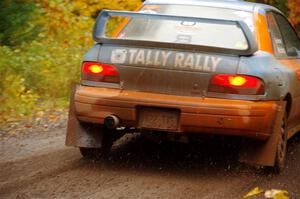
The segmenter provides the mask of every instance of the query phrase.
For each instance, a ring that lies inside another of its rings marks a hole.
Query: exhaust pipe
[[[119,125],[120,121],[120,120],[117,116],[113,115],[111,115],[107,116],[104,120],[104,125],[109,129],[114,129]]]

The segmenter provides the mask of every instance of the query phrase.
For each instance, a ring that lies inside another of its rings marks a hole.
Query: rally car
[[[300,43],[298,35],[283,14],[273,6],[239,1],[171,0],[147,0],[136,12],[102,10],[97,18],[93,32],[93,37],[96,42],[83,58],[81,81],[80,85],[75,85],[71,96],[66,145],[79,147],[83,157],[97,157],[108,154],[114,141],[126,133],[135,132],[163,133],[180,136],[206,134],[238,136],[247,141],[241,147],[240,160],[250,164],[268,166],[280,171],[284,168],[287,140],[300,130]]]

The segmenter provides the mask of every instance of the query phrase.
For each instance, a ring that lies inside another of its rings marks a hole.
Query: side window
[[[276,56],[284,57],[288,56],[287,55],[284,43],[280,30],[273,14],[274,13],[267,13],[267,21],[269,28],[270,33],[272,41],[273,47],[274,52]]]
[[[279,28],[284,42],[287,55],[287,56],[291,57],[295,57],[299,56],[300,48],[300,41],[298,36],[292,27],[289,23],[282,15],[275,13],[274,14],[275,18],[277,22]]]

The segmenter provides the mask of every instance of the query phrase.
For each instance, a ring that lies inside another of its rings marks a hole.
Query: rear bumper
[[[78,86],[75,93],[74,98],[75,113],[78,120],[86,122],[97,123],[103,124],[104,118],[110,115],[116,115],[122,120],[122,125],[127,126],[138,127],[137,107],[143,106],[150,107],[175,108],[180,110],[179,123],[179,132],[203,133],[207,133],[229,135],[233,135],[256,138],[263,140],[268,138],[272,134],[274,125],[281,102],[273,101],[257,101],[259,102],[240,100],[235,100],[208,98],[200,98],[149,93],[143,92],[127,91],[109,88],[99,88],[83,86]]]

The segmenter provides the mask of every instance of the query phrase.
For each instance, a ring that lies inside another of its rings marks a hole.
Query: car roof
[[[204,6],[209,7],[224,8],[238,10],[244,11],[253,12],[257,9],[259,11],[272,10],[281,13],[280,11],[272,6],[271,6],[264,4],[255,3],[242,1],[243,0],[146,0],[144,3],[145,5],[150,4],[159,4],[180,5],[185,5]]]

